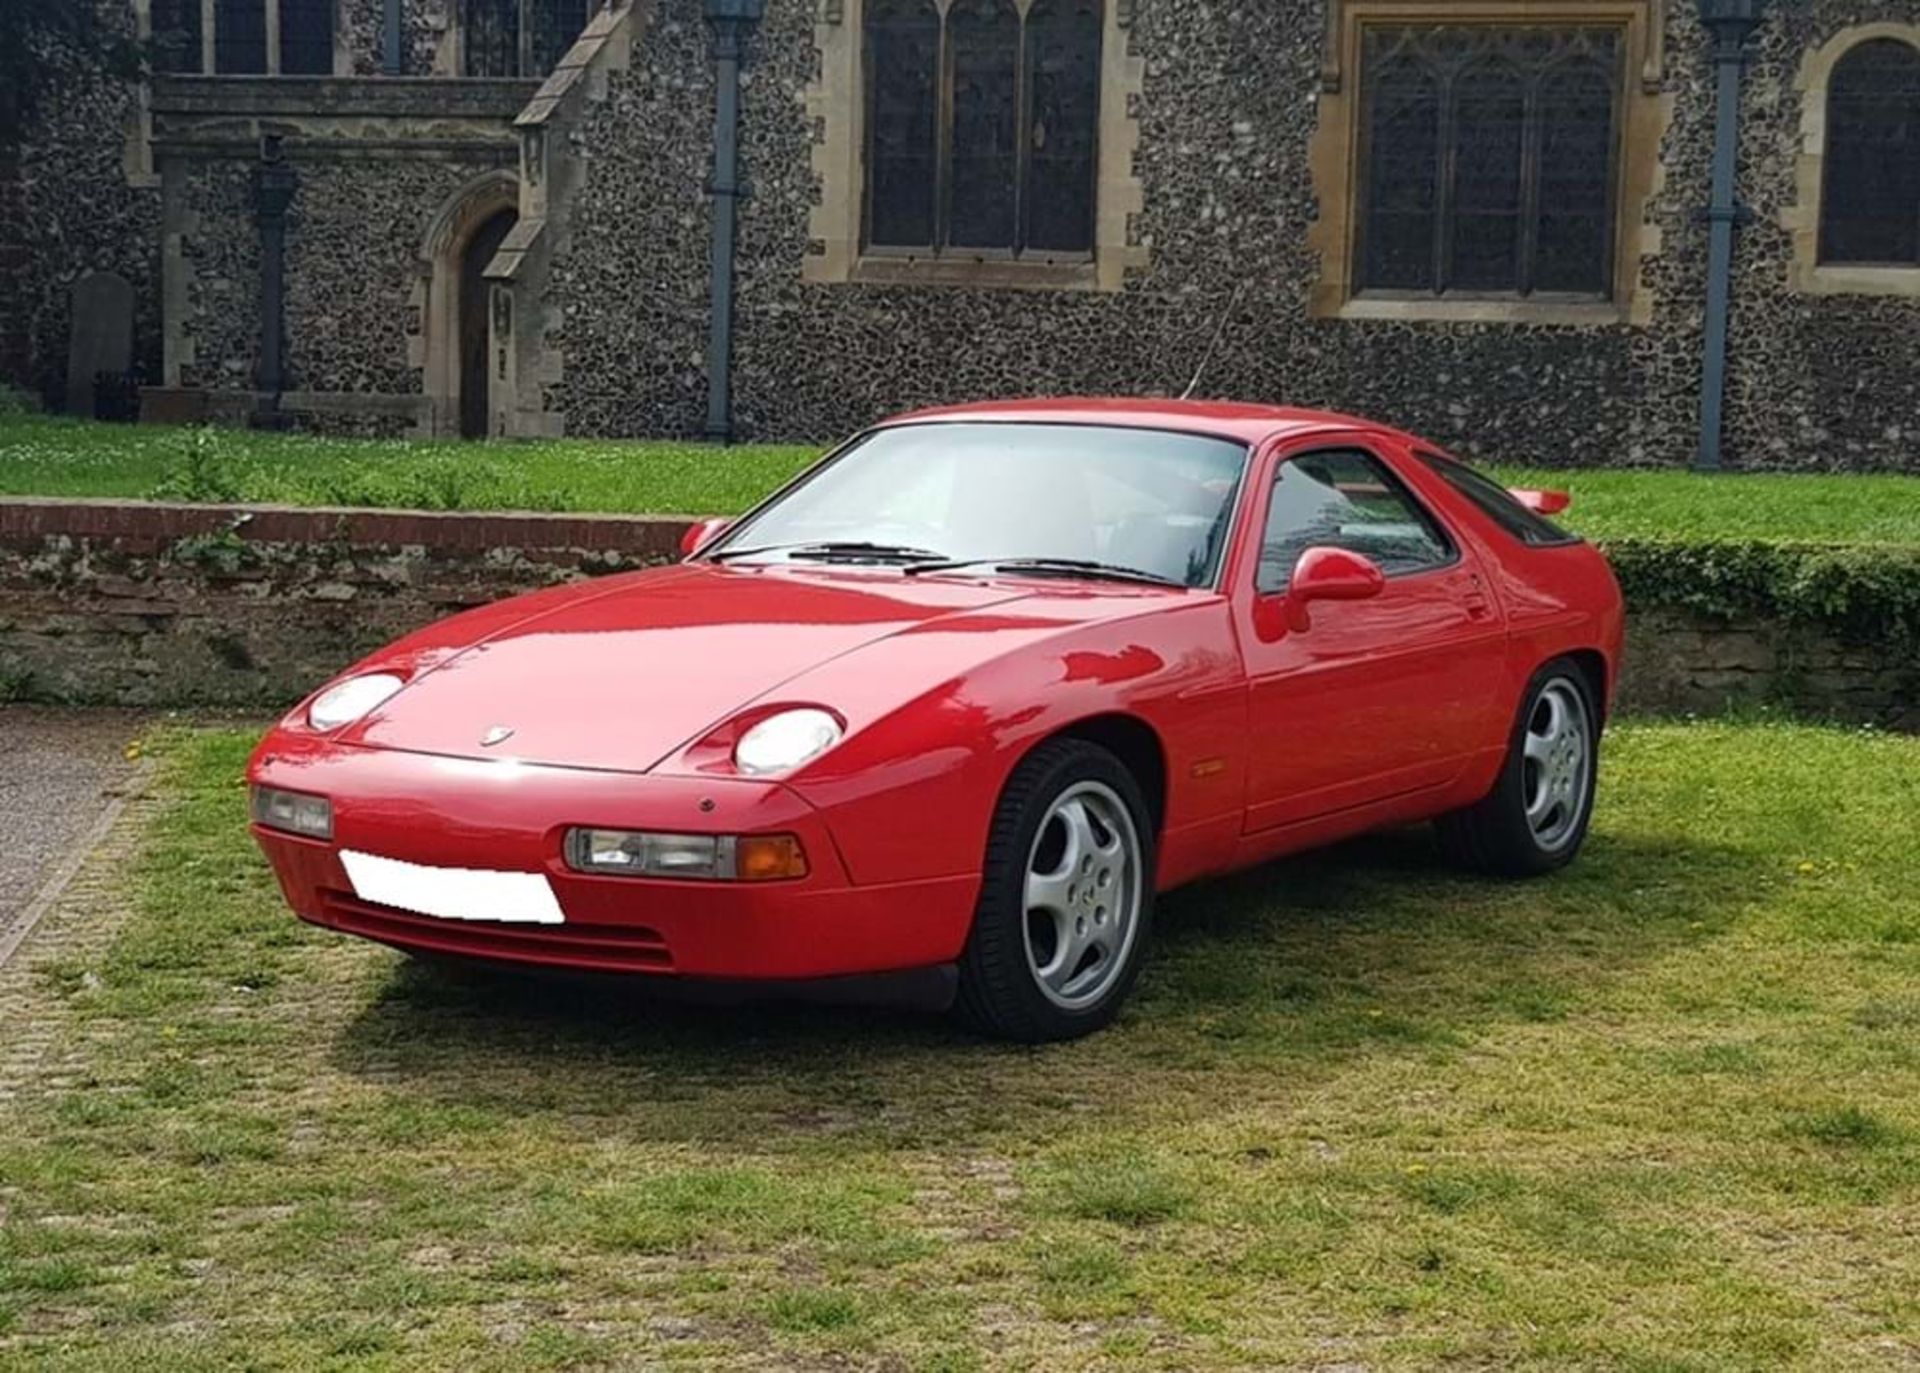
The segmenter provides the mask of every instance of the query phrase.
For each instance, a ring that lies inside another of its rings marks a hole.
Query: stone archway
[[[518,214],[521,186],[515,174],[501,169],[476,179],[445,201],[433,218],[421,248],[421,284],[415,294],[420,313],[418,358],[426,404],[420,429],[432,437],[483,436],[488,432],[487,357],[491,337],[484,270]]]

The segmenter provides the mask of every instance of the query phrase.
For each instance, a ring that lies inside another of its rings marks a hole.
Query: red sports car
[[[1593,803],[1599,738],[1621,661],[1620,592],[1602,555],[1548,521],[1565,496],[1510,491],[1413,436],[1337,414],[1226,404],[1053,400],[913,414],[858,436],[739,520],[697,525],[680,565],[543,591],[461,614],[378,651],[296,708],[261,743],[250,768],[253,829],[301,918],[413,952],[733,986],[897,976],[942,988],[969,1021],[993,1034],[1031,1042],[1080,1036],[1112,1019],[1142,967],[1157,892],[1376,828],[1434,819],[1446,853],[1478,869],[1525,876],[1565,865],[1582,845]]]

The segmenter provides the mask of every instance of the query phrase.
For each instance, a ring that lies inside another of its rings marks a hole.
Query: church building
[[[49,93],[22,144],[0,151],[0,378],[77,409],[125,394],[147,419],[281,424],[327,432],[483,438],[567,435],[829,440],[905,407],[1007,395],[1183,392],[1345,409],[1419,430],[1471,457],[1518,462],[1920,472],[1920,0],[96,0],[149,55],[146,78],[68,83]],[[116,307],[132,319],[127,387],[91,385],[73,367]]]

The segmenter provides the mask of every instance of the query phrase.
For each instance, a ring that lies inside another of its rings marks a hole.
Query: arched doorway
[[[517,220],[517,212],[508,208],[481,222],[469,237],[461,253],[457,326],[460,364],[460,435],[469,440],[489,436],[491,409],[490,285],[484,273]]]
[[[510,170],[491,171],[463,185],[440,205],[431,218],[421,244],[417,284],[412,303],[418,314],[408,360],[420,370],[424,402],[418,433],[427,437],[452,437],[468,432],[484,435],[489,427],[486,421],[497,393],[484,359],[489,346],[488,289],[483,273],[515,220],[520,202],[520,185]],[[467,423],[470,414],[480,417],[477,426]]]

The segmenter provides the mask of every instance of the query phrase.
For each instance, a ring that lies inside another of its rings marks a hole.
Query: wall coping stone
[[[466,553],[489,548],[538,549],[571,548],[649,556],[678,556],[679,540],[693,519],[685,516],[536,512],[433,511],[360,507],[319,507],[264,504],[216,505],[113,499],[114,498],[0,497],[0,547],[36,548],[49,538],[112,539],[128,549],[157,552],[178,539],[229,534],[250,543],[333,543],[398,546]]]

